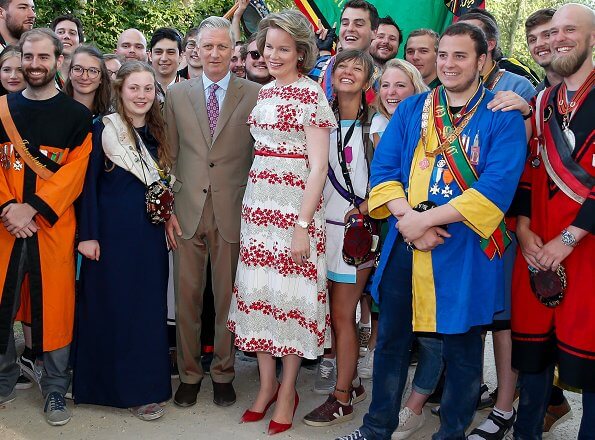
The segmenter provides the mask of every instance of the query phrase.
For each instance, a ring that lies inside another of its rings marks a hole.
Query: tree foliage
[[[118,35],[127,28],[137,28],[149,37],[156,28],[164,26],[176,27],[182,34],[189,28],[198,24],[201,20],[210,15],[223,15],[233,4],[234,0],[36,0],[37,18],[37,26],[48,26],[55,16],[66,13],[73,13],[83,21],[86,42],[95,45],[103,51],[110,52],[115,48]]]

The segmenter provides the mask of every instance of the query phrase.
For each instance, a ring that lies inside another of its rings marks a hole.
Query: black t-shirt
[[[28,141],[30,148],[37,149],[41,146],[72,150],[81,145],[85,138],[91,130],[92,124],[92,116],[90,111],[83,105],[61,92],[48,100],[33,100],[26,98],[20,92],[8,94],[8,104],[10,112],[19,133],[23,139]],[[0,145],[10,141],[2,125],[0,125]]]

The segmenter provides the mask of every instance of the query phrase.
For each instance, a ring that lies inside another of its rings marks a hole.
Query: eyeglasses
[[[186,50],[192,50],[196,48],[197,47],[197,43],[193,40],[189,40],[186,44]]]
[[[115,77],[117,75],[118,71],[113,71],[109,69],[107,69],[108,73],[110,77]]]
[[[261,54],[256,50],[252,50],[254,51],[249,51],[247,52],[253,60],[258,60],[261,56]]]
[[[101,73],[101,70],[97,68],[93,67],[87,68],[83,68],[82,66],[76,65],[71,67],[71,71],[74,76],[81,77],[86,72],[89,78],[91,79],[95,79],[99,77]]]

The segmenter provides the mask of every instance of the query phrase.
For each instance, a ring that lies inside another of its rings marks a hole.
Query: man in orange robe
[[[72,339],[74,311],[74,257],[75,213],[73,203],[81,192],[91,147],[91,115],[87,108],[58,91],[54,84],[54,76],[62,61],[62,45],[54,33],[47,29],[35,29],[23,34],[19,43],[22,54],[22,69],[28,85],[23,92],[9,95],[0,99],[0,219],[3,223],[0,227],[0,404],[10,402],[16,397],[14,389],[19,374],[13,330],[14,318],[19,308],[21,292],[30,299],[30,312],[34,352],[42,353],[45,372],[41,382],[45,405],[46,420],[52,425],[62,425],[70,421],[70,414],[65,405],[64,398],[70,379],[67,370],[70,344]],[[22,285],[26,275],[28,282]]]

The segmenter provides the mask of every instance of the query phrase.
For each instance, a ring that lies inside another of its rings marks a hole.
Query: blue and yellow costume
[[[487,241],[498,229],[511,202],[522,170],[526,152],[525,131],[523,122],[518,112],[493,112],[487,108],[487,104],[494,96],[481,85],[467,107],[478,106],[459,138],[467,160],[478,177],[465,192],[461,189],[443,154],[428,158],[421,138],[422,125],[421,114],[429,92],[411,97],[400,104],[383,135],[372,164],[371,191],[369,203],[371,217],[389,219],[390,228],[380,260],[372,294],[378,301],[378,288],[392,248],[397,238],[396,220],[385,205],[390,200],[406,197],[411,207],[428,199],[439,206],[448,203],[463,215],[467,221],[450,224],[447,231],[453,236],[430,252],[413,251],[413,331],[437,332],[448,334],[465,333],[470,327],[492,323],[493,314],[503,309],[503,269],[501,259],[493,253],[488,256],[480,244],[481,239]],[[434,112],[429,110],[427,124],[427,145],[439,145],[434,125]],[[436,93],[445,93],[441,86]]]

